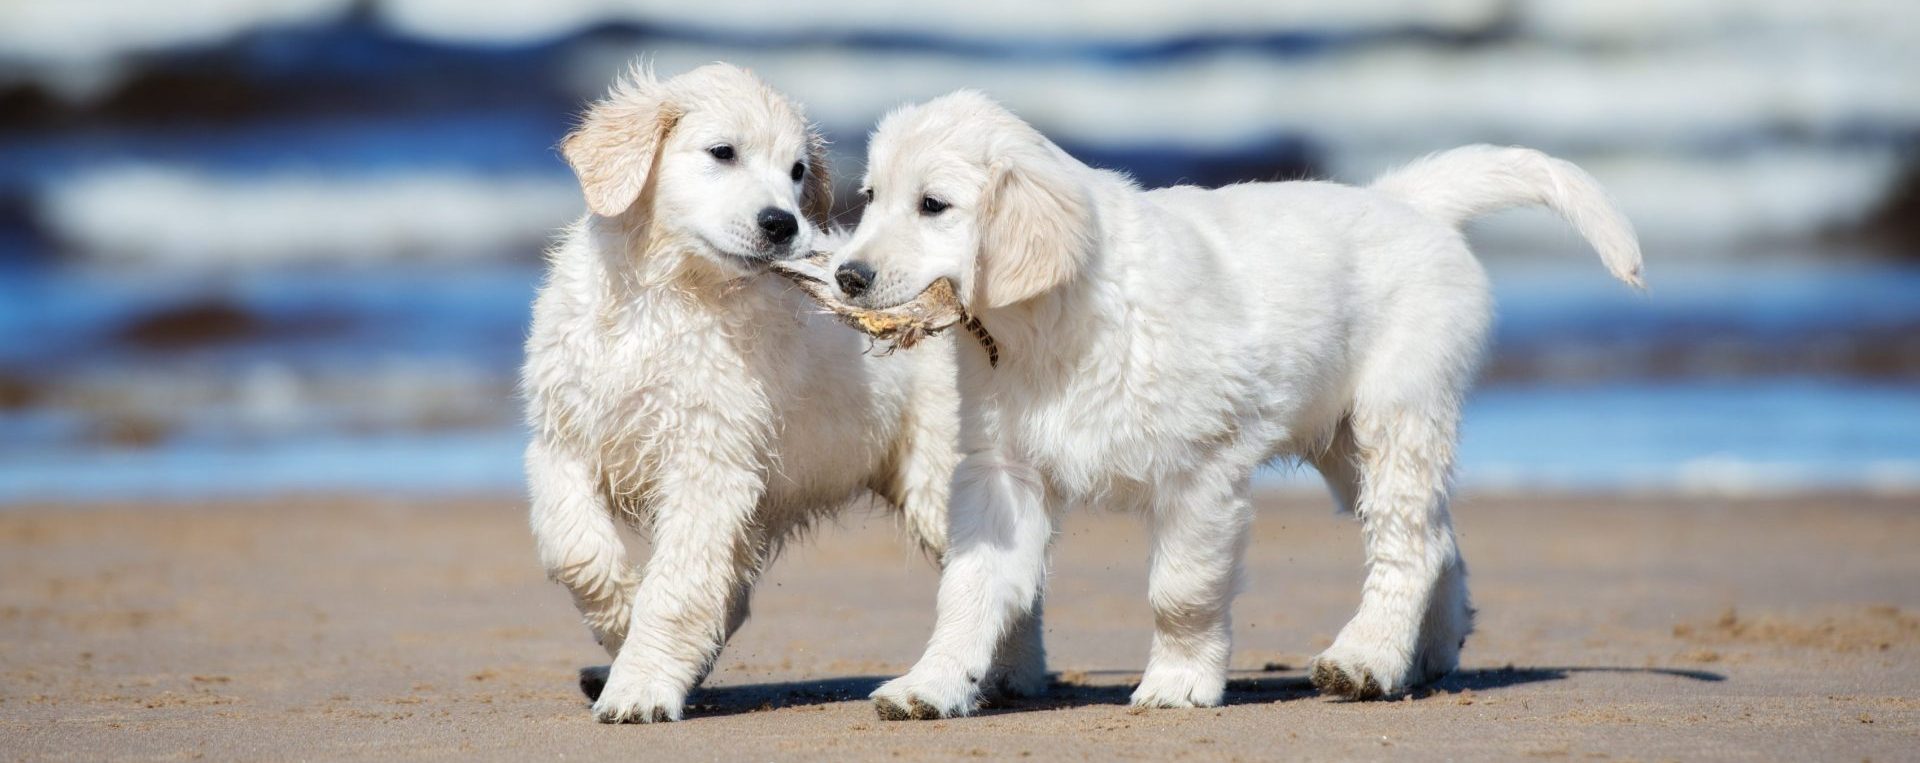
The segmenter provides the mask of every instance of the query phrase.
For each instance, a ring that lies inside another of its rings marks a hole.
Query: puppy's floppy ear
[[[637,69],[615,86],[607,98],[592,104],[582,119],[581,124],[564,139],[560,149],[579,180],[590,211],[609,218],[626,211],[639,197],[653,168],[658,150],[683,112],[667,99],[667,89],[646,69]]]
[[[829,223],[831,213],[833,188],[826,141],[817,128],[809,127],[807,134],[807,173],[805,177],[801,204],[803,213],[820,230],[825,230]]]
[[[1092,244],[1094,220],[1085,185],[1073,172],[1074,162],[1057,148],[1044,144],[1011,153],[991,164],[980,217],[983,227],[974,291],[974,303],[990,308],[1008,306],[1036,296],[1072,279],[1084,263]]]

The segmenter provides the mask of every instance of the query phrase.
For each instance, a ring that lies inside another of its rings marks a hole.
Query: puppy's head
[[[808,125],[799,108],[746,71],[726,64],[711,64],[663,81],[640,67],[615,84],[606,98],[593,104],[560,148],[580,182],[591,212],[606,217],[637,216],[655,237],[687,241],[688,248],[733,276],[757,272],[766,262],[808,252],[817,225],[823,224],[832,199],[822,137]]]
[[[861,221],[846,249],[836,276],[852,303],[869,308],[887,308],[910,300],[939,278],[952,278],[969,308],[978,311],[1007,306],[1041,295],[1072,279],[1088,257],[1094,233],[1086,180],[1088,170],[1019,118],[977,91],[966,90],[895,111],[881,121],[870,143],[868,174],[861,191],[868,201]]]

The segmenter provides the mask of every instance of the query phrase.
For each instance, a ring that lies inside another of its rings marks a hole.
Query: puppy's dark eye
[[[731,145],[721,144],[709,148],[708,152],[717,160],[724,162],[732,161],[735,157],[735,150]]]
[[[805,174],[806,170],[804,163],[800,162],[796,162],[792,167],[790,173],[791,179],[795,182],[799,182]]]
[[[950,205],[930,195],[923,197],[920,204],[920,212],[924,215],[930,216],[937,215],[946,210]]]

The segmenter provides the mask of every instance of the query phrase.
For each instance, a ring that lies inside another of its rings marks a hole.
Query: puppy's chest
[[[714,363],[704,358],[667,356],[655,353],[609,358],[615,364],[602,367],[596,377],[596,397],[602,401],[604,414],[598,435],[603,440],[616,440],[642,434],[683,429],[689,432],[747,427],[765,418],[768,405],[764,388],[741,368]]]
[[[856,373],[819,374],[819,352],[797,326],[769,321],[750,326],[752,335],[742,336],[739,330],[633,336],[652,340],[605,348],[594,377],[602,414],[592,435],[610,484],[645,485],[657,481],[661,469],[680,463],[696,463],[701,470],[747,470],[765,478],[766,500],[779,505],[807,502],[819,494],[842,494],[883,447],[889,431],[875,421],[872,382]],[[859,360],[851,357],[827,367],[843,367]]]

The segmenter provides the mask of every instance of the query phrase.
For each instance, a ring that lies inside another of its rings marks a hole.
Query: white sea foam
[[[1920,124],[1920,79],[1905,75],[1920,66],[1920,50],[1899,51],[1808,41],[1802,47],[1764,53],[1729,47],[1700,46],[1625,56],[1602,56],[1539,47],[1477,48],[1470,51],[1380,49],[1291,60],[1235,51],[1134,69],[1079,61],[973,60],[932,53],[896,52],[849,55],[839,50],[771,50],[679,44],[601,46],[578,55],[569,75],[582,95],[597,93],[628,60],[650,58],[661,72],[681,71],[719,58],[747,66],[807,105],[811,117],[843,130],[863,130],[889,108],[963,87],[981,88],[1042,127],[1085,143],[1120,146],[1145,144],[1208,148],[1231,146],[1280,134],[1303,134],[1339,150],[1379,146],[1438,146],[1474,141],[1524,142],[1548,147],[1631,148],[1650,146],[1692,147],[1702,142],[1759,137],[1771,131],[1816,138],[1866,124]]]
[[[798,3],[722,0],[688,3],[665,0],[531,0],[476,3],[465,0],[376,0],[370,4],[377,18],[405,34],[454,42],[542,42],[610,22],[658,25],[713,34],[852,32],[943,36],[958,39],[1130,42],[1212,35],[1245,36],[1279,32],[1343,33],[1414,28],[1465,33],[1510,23],[1521,36],[1607,41],[1632,45],[1743,35],[1827,35],[1850,39],[1915,40],[1912,4],[1906,0],[1728,0],[1573,2],[1558,0],[1352,0],[1338,4],[1311,0],[1193,0],[1175,4],[1145,0],[1088,0],[1054,3],[990,0],[950,5],[904,5],[886,0],[834,0]],[[14,0],[0,5],[0,55],[18,62],[104,62],[130,53],[213,42],[255,29],[335,18],[352,8],[357,0],[197,0],[185,3],[156,3],[145,0]]]
[[[581,212],[577,191],[564,175],[525,177],[424,173],[385,177],[282,176],[263,178],[209,175],[182,167],[147,167],[99,171],[52,184],[40,200],[40,219],[67,251],[97,261],[152,265],[253,267],[305,262],[351,263],[416,258],[493,256],[534,251],[550,232]],[[1860,222],[1897,181],[1903,164],[1891,149],[1799,149],[1722,157],[1661,153],[1569,157],[1586,165],[1610,191],[1649,244],[1666,258],[1724,254],[1730,247],[1762,241],[1802,238]],[[1475,224],[1476,241],[1490,251],[1579,248],[1560,222],[1544,215],[1511,212]],[[1361,184],[1384,168],[1416,156],[1417,150],[1333,153],[1332,177]],[[858,156],[841,158],[844,182],[857,177]]]
[[[318,260],[337,262],[389,260],[410,257],[459,257],[499,254],[504,247],[531,248],[583,210],[577,191],[565,176],[504,177],[423,171],[389,176],[350,177],[292,174],[263,177],[226,177],[173,166],[113,167],[52,184],[41,198],[40,219],[66,248],[91,258],[164,265],[269,265]]]
[[[1861,124],[1920,125],[1920,80],[1879,62],[1885,51],[1866,49],[1812,57],[1825,63],[1803,66],[1797,57],[1748,60],[1724,50],[1690,49],[1598,65],[1587,57],[1544,49],[1458,53],[1388,51],[1292,61],[1247,54],[1227,54],[1136,71],[1067,62],[978,62],[924,54],[887,54],[882,63],[825,52],[731,51],[725,58],[749,65],[806,104],[812,118],[856,135],[889,108],[965,86],[981,87],[1061,140],[1100,149],[1150,145],[1197,151],[1227,150],[1283,135],[1304,135],[1325,151],[1335,178],[1362,182],[1386,167],[1434,150],[1475,141],[1537,146],[1581,162],[1602,179],[1651,243],[1719,247],[1764,239],[1801,237],[1854,223],[1873,211],[1900,174],[1903,157],[1891,147],[1836,139]],[[1485,230],[1527,246],[1566,239],[1559,225],[1545,219],[1519,215],[1489,223]],[[583,94],[596,89],[636,51],[613,48],[582,54],[575,68]],[[646,51],[663,72],[690,68],[715,57],[708,47],[668,45]]]
[[[310,24],[336,16],[351,6],[353,0],[191,0],[187,2],[153,2],[149,0],[12,0],[0,4],[0,62],[11,66],[0,67],[0,80],[34,77],[77,101],[92,97],[118,81],[130,55],[173,48],[217,43],[238,34],[261,28]]]
[[[1821,148],[1803,146],[1721,156],[1674,153],[1569,155],[1598,178],[1641,235],[1649,251],[1660,253],[1658,259],[1729,254],[1727,247],[1760,242],[1801,239],[1864,222],[1898,181],[1903,167],[1901,155],[1891,148]],[[1547,214],[1517,212],[1498,215],[1473,224],[1476,243],[1500,250],[1580,249],[1584,247],[1561,221]],[[1362,182],[1414,157],[1405,153],[1372,153],[1335,155],[1334,175],[1341,180]]]
[[[1337,32],[1413,25],[1456,30],[1478,29],[1512,11],[1522,30],[1512,40],[1465,47],[1370,45],[1290,58],[1235,48],[1126,66],[1087,58],[987,58],[946,53],[811,46],[772,48],[685,43],[587,45],[572,53],[564,76],[582,98],[595,94],[631,59],[644,53],[669,73],[721,58],[748,65],[807,105],[811,116],[844,136],[862,134],[885,110],[961,87],[981,87],[1064,142],[1089,148],[1225,152],[1305,136],[1342,179],[1361,180],[1387,164],[1469,141],[1537,146],[1592,166],[1652,240],[1716,244],[1805,235],[1853,222],[1876,207],[1899,170],[1901,157],[1881,146],[1920,126],[1920,26],[1909,3],[1783,0],[1595,3],[1385,0],[1346,3],[1209,1],[1175,7],[1156,3],[988,3],[900,12],[875,0],[767,5],[736,0],[683,4],[581,0],[477,4],[452,0],[379,0],[375,17],[405,34],[459,42],[548,40],[604,21],[636,21],[718,33],[897,32],[986,41],[1053,40],[1126,42],[1209,34],[1308,29]],[[86,254],[181,262],[260,262],[480,251],[537,239],[579,208],[564,178],[499,178],[408,171],[392,180],[291,175],[245,181],[169,166],[88,171],[52,182],[41,215],[60,240]],[[345,10],[345,0],[209,0],[162,12],[136,0],[28,1],[0,4],[0,60],[24,61],[77,82],[133,52],[216,40],[249,28],[320,21]],[[1560,235],[1517,215],[1521,239]],[[838,150],[857,158],[862,147],[844,139]],[[1572,38],[1605,44],[1557,45]]]
[[[374,18],[403,35],[452,43],[541,43],[607,23],[627,23],[723,38],[772,34],[797,36],[859,33],[981,42],[1045,45],[1059,43],[1130,44],[1221,35],[1244,38],[1276,33],[1349,34],[1417,28],[1460,34],[1498,29],[1523,43],[1602,42],[1609,47],[1593,57],[1598,67],[1644,48],[1754,43],[1756,61],[1812,43],[1905,52],[1908,63],[1920,41],[1920,24],[1910,0],[1727,0],[1576,2],[1552,0],[1355,0],[1333,4],[1316,0],[1195,0],[1174,4],[1144,0],[1037,3],[1020,0],[989,0],[953,5],[906,5],[880,0],[768,3],[751,0],[710,0],[694,3],[653,0],[550,0],[476,3],[465,0],[372,0]],[[356,0],[204,0],[166,4],[137,0],[17,0],[0,4],[0,60],[13,64],[0,78],[32,76],[64,86],[76,96],[95,92],[115,78],[129,54],[215,43],[252,30],[329,21],[349,12]],[[1799,63],[1819,65],[1817,56]]]
[[[1080,0],[1076,2],[1031,2],[1027,0],[986,0],[955,4],[904,4],[887,0],[774,3],[728,0],[688,3],[665,0],[549,0],[537,3],[473,3],[462,0],[388,0],[380,5],[384,19],[411,33],[447,39],[508,41],[549,38],[607,21],[648,22],[715,31],[781,31],[934,33],[955,38],[1146,40],[1220,34],[1243,35],[1274,31],[1310,30],[1336,33],[1374,28],[1424,27],[1438,30],[1467,31],[1482,28],[1499,19],[1507,4],[1499,0],[1351,0],[1337,4],[1313,0],[1189,0],[1177,4],[1144,0]]]
[[[1796,35],[1824,35],[1861,40],[1920,42],[1920,27],[1912,19],[1916,6],[1909,0],[1650,0],[1607,0],[1603,2],[1568,2],[1564,0],[1528,0],[1517,5],[1520,27],[1543,37],[1644,45],[1711,36],[1791,34]]]

